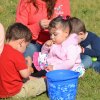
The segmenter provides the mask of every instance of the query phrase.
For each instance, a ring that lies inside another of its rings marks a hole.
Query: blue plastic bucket
[[[50,100],[75,100],[77,91],[78,80],[79,74],[80,73],[68,70],[54,70],[56,71],[51,71],[46,74],[47,79],[47,83],[48,93]]]

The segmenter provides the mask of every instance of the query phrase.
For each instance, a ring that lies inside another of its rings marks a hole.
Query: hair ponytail
[[[63,21],[66,23],[68,23],[70,31],[69,29],[69,33],[71,33],[72,28],[71,21],[71,17],[69,16],[62,16]]]

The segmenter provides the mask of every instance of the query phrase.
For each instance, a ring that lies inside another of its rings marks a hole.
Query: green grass
[[[100,35],[100,28],[99,30],[100,24],[100,0],[70,0],[71,2],[71,10],[72,16],[75,16],[81,19],[85,22],[87,29],[88,30],[89,30],[96,33],[96,34]],[[84,77],[79,79],[78,90],[77,96],[77,100],[100,100],[100,74],[96,73],[94,70],[90,69],[89,68],[86,72]],[[4,25],[5,29],[12,23],[15,22],[15,12],[17,11],[15,11],[18,1],[19,0],[0,0],[0,22]],[[27,100],[49,100],[46,94],[46,93],[43,94],[34,98],[28,98]],[[20,99],[22,100],[26,100],[27,99]]]
[[[99,11],[100,7],[100,0],[74,0],[76,1],[72,0],[71,1],[71,8],[72,16],[75,16],[81,19],[85,22],[87,30],[89,30],[93,32],[96,32],[99,36],[100,34],[100,28],[99,30],[100,24],[100,9]]]
[[[0,0],[0,22],[4,25],[5,29],[12,23],[15,21],[15,15],[16,9],[15,11],[17,4],[18,0]]]

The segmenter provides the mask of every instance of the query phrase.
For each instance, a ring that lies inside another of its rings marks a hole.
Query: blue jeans
[[[41,50],[42,45],[34,42],[35,43],[30,43],[26,49],[26,51],[24,53],[24,57],[30,56],[32,59],[34,52],[40,52]]]
[[[92,58],[90,56],[86,55],[83,55],[82,53],[81,58],[82,62],[86,70],[88,68],[93,68],[95,71],[100,73],[100,61],[92,62]]]
[[[92,66],[95,71],[100,73],[100,61],[95,61],[97,62],[93,62]]]
[[[92,65],[92,60],[90,56],[81,54],[82,65],[83,64],[85,68],[85,69],[90,68]]]

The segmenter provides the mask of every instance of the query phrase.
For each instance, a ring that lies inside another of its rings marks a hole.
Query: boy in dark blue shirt
[[[78,33],[79,39],[79,43],[82,49],[81,55],[82,63],[84,64],[85,68],[89,68],[90,67],[94,68],[97,72],[100,72],[100,37],[99,37],[94,33],[87,31],[86,32],[85,24],[79,19],[75,17],[72,17],[70,20],[72,27],[72,31],[70,32],[74,33]]]

